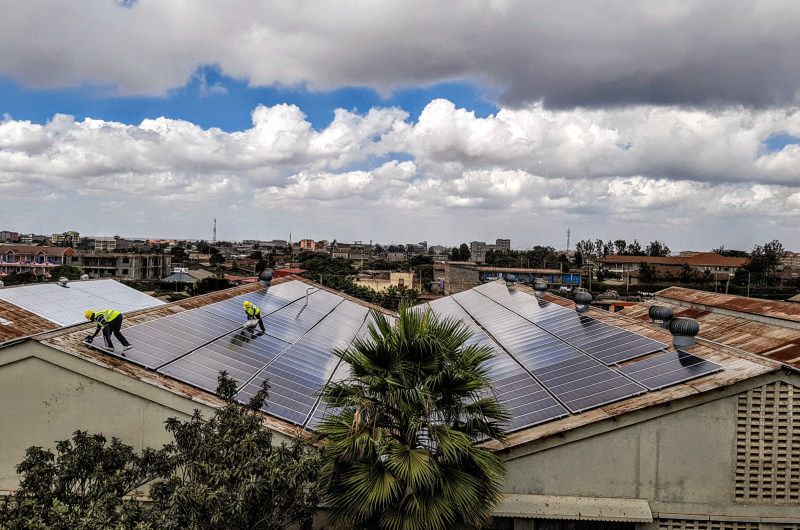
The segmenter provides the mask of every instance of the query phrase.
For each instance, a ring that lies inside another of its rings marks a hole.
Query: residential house
[[[610,273],[635,285],[638,281],[638,271],[644,262],[657,268],[659,278],[678,278],[684,264],[688,265],[694,269],[698,275],[708,272],[711,277],[718,280],[725,280],[731,276],[748,262],[747,258],[726,257],[716,253],[704,252],[688,256],[674,256],[664,257],[644,256],[610,255],[598,258],[596,262],[600,263]]]
[[[76,251],[69,247],[51,247],[29,246],[0,245],[0,273],[4,275],[15,273],[30,273],[42,275],[47,274],[52,268],[62,265],[73,265]]]
[[[387,290],[391,287],[402,288],[410,288],[419,289],[419,285],[414,285],[414,274],[411,272],[378,272],[380,273],[364,274],[360,275],[355,279],[355,283],[360,286],[368,287],[376,291],[383,291]]]
[[[364,244],[358,241],[354,243],[336,243],[333,248],[331,253],[334,258],[342,258],[352,260],[370,260],[372,257],[372,246],[368,244]]]

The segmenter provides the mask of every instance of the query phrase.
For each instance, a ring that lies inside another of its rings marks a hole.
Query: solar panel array
[[[510,291],[499,283],[494,282],[479,286],[475,290],[518,314],[548,332],[609,366],[623,362],[655,352],[667,347],[665,344],[557,305],[518,291]]]
[[[302,426],[308,422],[317,405],[317,392],[329,381],[340,361],[332,352],[336,348],[346,348],[365,325],[368,309],[324,290],[312,288],[298,280],[275,285],[270,289],[257,291],[127,328],[123,332],[133,346],[131,350],[114,354],[165,375],[211,392],[216,391],[218,374],[224,370],[239,383],[238,399],[245,404],[257,393],[263,381],[268,380],[271,388],[266,410],[273,415]],[[241,324],[247,318],[242,306],[245,299],[259,307],[266,331],[246,329]],[[320,421],[321,411],[313,421]]]
[[[315,428],[327,412],[317,396],[327,383],[348,378],[349,370],[332,351],[347,348],[356,338],[367,339],[372,316],[365,307],[322,289],[310,289],[304,282],[292,281],[196,309],[185,311],[125,329],[124,334],[135,347],[124,354],[126,359],[202,389],[215,392],[219,373],[224,370],[238,382],[238,400],[248,402],[266,379],[271,387],[266,412],[300,426]],[[487,363],[495,394],[514,416],[508,430],[518,430],[722,370],[722,366],[685,352],[665,352],[619,367],[618,363],[661,351],[664,344],[517,291],[510,291],[500,283],[491,283],[427,304],[436,313],[463,321],[473,334],[467,344],[491,347],[496,355]],[[267,332],[243,328],[245,299],[259,306]]]
[[[96,310],[114,309],[124,313],[163,305],[164,302],[113,280],[105,280],[70,282],[64,287],[53,283],[30,285],[0,289],[0,299],[17,306],[60,326],[64,326],[86,322],[84,314],[87,309]]]
[[[588,355],[540,328],[500,304],[473,289],[457,294],[452,297],[491,334],[494,339],[506,350],[555,397],[571,412],[576,413],[643,393],[646,389],[604,365]]]
[[[723,370],[724,367],[716,363],[704,359],[682,350],[669,351],[619,368],[619,372],[638,382],[650,390],[656,390]]]
[[[560,404],[527,372],[513,359],[498,347],[480,327],[476,325],[467,313],[453,298],[449,297],[429,302],[430,309],[441,316],[456,318],[467,325],[474,334],[466,345],[489,346],[494,350],[495,355],[488,364],[489,374],[493,381],[495,394],[514,417],[508,430],[515,430],[528,427],[568,415],[568,411]]]

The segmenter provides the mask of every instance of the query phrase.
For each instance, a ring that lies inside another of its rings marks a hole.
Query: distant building
[[[19,243],[27,245],[31,245],[37,243],[44,243],[48,241],[48,237],[44,235],[37,235],[32,233],[30,234],[24,234],[19,236]]]
[[[114,238],[96,238],[95,241],[94,247],[96,251],[113,251],[117,250],[117,240]]]
[[[317,245],[315,241],[311,239],[303,239],[299,241],[300,247],[300,248],[306,250],[315,251]]]
[[[698,274],[710,274],[715,280],[726,280],[747,263],[747,258],[726,257],[716,253],[706,252],[687,257],[675,256],[663,257],[641,256],[609,255],[595,260],[604,266],[609,273],[616,275],[632,285],[639,284],[638,272],[644,262],[656,267],[657,278],[666,278],[679,277],[681,269],[685,263],[696,270]]]
[[[414,274],[410,272],[390,272],[369,276],[364,275],[356,278],[355,283],[361,286],[365,286],[377,291],[386,291],[389,287],[404,288],[419,288],[413,284],[414,280]]]
[[[781,261],[784,268],[794,270],[800,269],[800,253],[786,252]]]
[[[51,269],[60,265],[74,265],[76,251],[68,247],[52,247],[4,245],[0,245],[0,272],[5,274],[20,273],[47,274]]]
[[[474,241],[470,243],[470,260],[479,263],[484,263],[486,254],[489,250],[496,252],[504,252],[510,250],[510,239],[497,239],[494,245],[483,242]]]
[[[353,243],[336,243],[331,253],[334,258],[342,258],[352,260],[369,260],[372,256],[372,246],[370,245],[359,242]]]
[[[50,241],[51,244],[57,246],[73,247],[78,245],[80,241],[80,234],[75,231],[68,231],[63,233],[57,234],[52,234]]]
[[[5,242],[10,242],[14,243],[19,241],[20,236],[18,232],[4,231],[0,231],[0,243]]]
[[[97,254],[93,253],[82,253],[78,256],[78,263],[70,263],[78,266],[92,278],[103,278],[107,277],[119,279],[138,280],[157,280],[169,276],[171,272],[171,256],[167,254],[132,254],[110,253]]]

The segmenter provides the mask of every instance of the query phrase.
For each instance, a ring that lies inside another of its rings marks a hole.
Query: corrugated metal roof
[[[763,300],[740,296],[709,292],[679,287],[671,287],[655,293],[658,297],[700,305],[715,307],[791,321],[800,322],[800,305],[788,302]],[[694,307],[698,309],[706,309],[701,307]]]
[[[0,343],[38,333],[58,328],[58,325],[48,320],[35,315],[10,303],[0,300]]]
[[[651,305],[671,306],[675,317],[687,317],[696,319],[700,326],[699,337],[724,344],[800,368],[800,330],[761,322],[757,322],[741,317],[725,315],[680,306],[662,301],[651,301],[626,308],[620,314],[646,322],[650,320],[648,312]]]
[[[739,267],[744,266],[749,259],[745,258],[726,257],[715,253],[700,253],[691,257],[673,256],[666,257],[644,256],[610,255],[597,259],[598,262],[611,264],[616,263],[639,263],[646,262],[650,264],[659,264],[664,265],[679,266],[685,263],[695,266],[722,267]]]
[[[493,517],[508,517],[554,519],[606,521],[633,522],[648,523],[654,521],[647,499],[587,497],[582,497],[551,495],[508,494],[503,496],[501,503],[493,510]]]

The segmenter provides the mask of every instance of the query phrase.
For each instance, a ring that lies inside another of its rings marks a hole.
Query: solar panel
[[[645,391],[642,387],[587,356],[576,357],[538,369],[533,370],[534,375],[538,378],[547,389],[557,396],[560,401],[573,413],[578,413],[610,403],[641,394]]]
[[[317,428],[325,415],[337,413],[337,409],[328,409],[326,402],[318,401],[313,411],[304,426],[313,430]],[[350,374],[350,366],[340,360],[325,385],[336,382],[342,381],[348,378]],[[352,340],[358,339],[366,340],[369,336],[369,326],[375,324],[372,314],[368,314],[366,318]]]
[[[193,349],[234,331],[240,324],[199,309],[193,309],[124,329],[123,334],[134,347],[123,354],[126,359],[140,365],[154,369],[181,356]]]
[[[620,367],[617,371],[626,375],[651,390],[656,390],[723,370],[721,365],[704,359],[682,350],[670,351]]]
[[[239,322],[243,321],[246,317],[243,307],[243,302],[247,300],[259,307],[262,317],[279,309],[304,296],[309,285],[296,280],[272,286],[269,290],[263,289],[202,307],[204,310],[230,319]]]
[[[504,348],[571,412],[576,413],[643,393],[644,388],[610,369],[596,360],[530,322],[511,310],[476,291],[466,291],[455,295],[453,299],[463,306]]]
[[[216,391],[218,374],[223,370],[241,385],[248,381],[283,351],[289,347],[289,343],[268,335],[255,335],[249,330],[241,330],[234,334],[227,335],[163,367],[158,371],[177,379],[212,392]]]
[[[434,312],[445,317],[453,317],[465,323],[474,334],[467,344],[481,347],[488,346],[494,350],[495,355],[487,364],[496,397],[514,417],[506,429],[512,431],[525,428],[568,415],[567,410],[562,406],[546,391],[516,362],[494,343],[488,335],[476,324],[465,310],[452,297],[431,301],[429,305]]]
[[[114,309],[124,313],[164,305],[162,301],[110,279],[93,281],[71,282],[65,287],[50,283],[14,287],[0,290],[0,299],[15,305],[60,326],[64,326],[86,322],[84,314],[87,309],[97,310]]]
[[[492,282],[475,287],[476,291],[488,297],[552,334],[609,366],[646,355],[667,348],[666,344],[654,340],[568,309],[519,291],[510,291],[498,282]]]
[[[363,323],[367,313],[366,307],[339,299],[341,303],[329,314],[270,364],[251,381],[240,390],[238,397],[241,401],[248,401],[258,390],[264,380],[268,380],[271,388],[269,401],[264,411],[298,425],[303,425],[311,414],[317,400],[317,393],[325,385],[338,364],[339,358],[333,355],[332,351],[337,348],[346,348]]]

